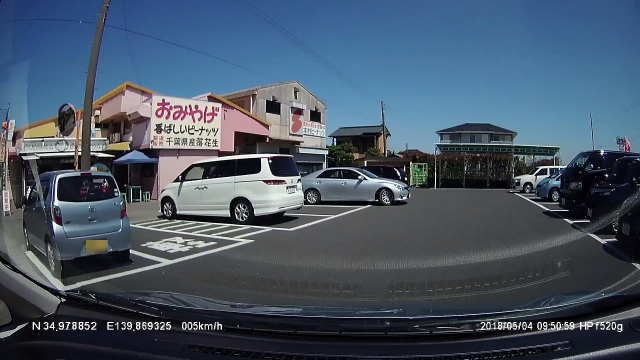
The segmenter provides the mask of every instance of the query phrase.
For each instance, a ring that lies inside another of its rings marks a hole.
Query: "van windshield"
[[[79,175],[60,178],[58,181],[57,192],[57,198],[59,201],[72,202],[90,202],[106,200],[118,197],[119,193],[113,177],[102,175]]]
[[[278,156],[269,158],[269,165],[271,172],[274,176],[283,177],[295,176],[299,176],[299,171],[295,162],[292,157],[284,156]]]

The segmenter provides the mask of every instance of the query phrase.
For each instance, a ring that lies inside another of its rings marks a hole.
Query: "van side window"
[[[200,180],[204,177],[203,176],[205,169],[205,165],[203,164],[197,164],[199,165],[194,165],[186,171],[184,177],[184,181],[189,181]]]
[[[207,179],[217,178],[230,177],[235,175],[235,160],[226,160],[222,161],[217,161],[209,163],[209,170],[206,177]]]
[[[248,159],[239,159],[236,164],[237,168],[236,172],[236,176],[246,175],[257,174],[261,172],[261,158],[252,158]]]

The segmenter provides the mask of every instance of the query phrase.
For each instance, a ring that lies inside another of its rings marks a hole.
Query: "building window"
[[[299,100],[299,89],[296,87],[294,87],[293,92],[293,96],[295,100]]]
[[[321,112],[317,110],[317,108],[315,109],[310,111],[310,121],[314,122],[321,123]]]
[[[472,143],[476,143],[476,135],[470,135],[469,138],[469,142]]]
[[[490,141],[501,141],[500,136],[495,134],[491,134],[490,137]]]
[[[274,100],[266,100],[266,112],[272,114],[280,115],[281,113],[281,104],[278,102]]]

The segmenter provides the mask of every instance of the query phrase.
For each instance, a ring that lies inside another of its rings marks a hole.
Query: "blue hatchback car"
[[[63,278],[64,261],[96,254],[109,253],[121,260],[128,260],[130,252],[130,226],[126,208],[115,180],[111,174],[103,172],[82,172],[72,171],[58,171],[43,173],[40,177],[40,187],[34,185],[29,189],[23,211],[23,229],[27,250],[34,249],[46,256],[49,269],[55,277]]]
[[[548,201],[558,202],[560,198],[560,183],[562,174],[560,172],[559,174],[546,178],[539,182],[536,188],[536,195],[540,198],[550,200]]]

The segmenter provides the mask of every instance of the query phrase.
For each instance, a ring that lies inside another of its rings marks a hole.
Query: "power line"
[[[253,74],[252,70],[244,66],[210,53],[187,46],[174,41],[168,40],[149,34],[113,25],[106,25],[107,28],[121,31],[142,37],[150,39],[185,50],[210,58],[234,67]],[[78,19],[52,18],[25,18],[21,19],[16,19],[9,22],[59,22],[85,24],[94,24],[97,22]]]
[[[331,72],[355,91],[366,97],[370,97],[369,93],[344,73],[340,68],[309,46],[301,39],[296,35],[278,22],[264,11],[257,6],[253,1],[247,0],[246,5],[251,10],[260,18],[273,27],[286,38],[296,47],[304,52],[315,60]]]

